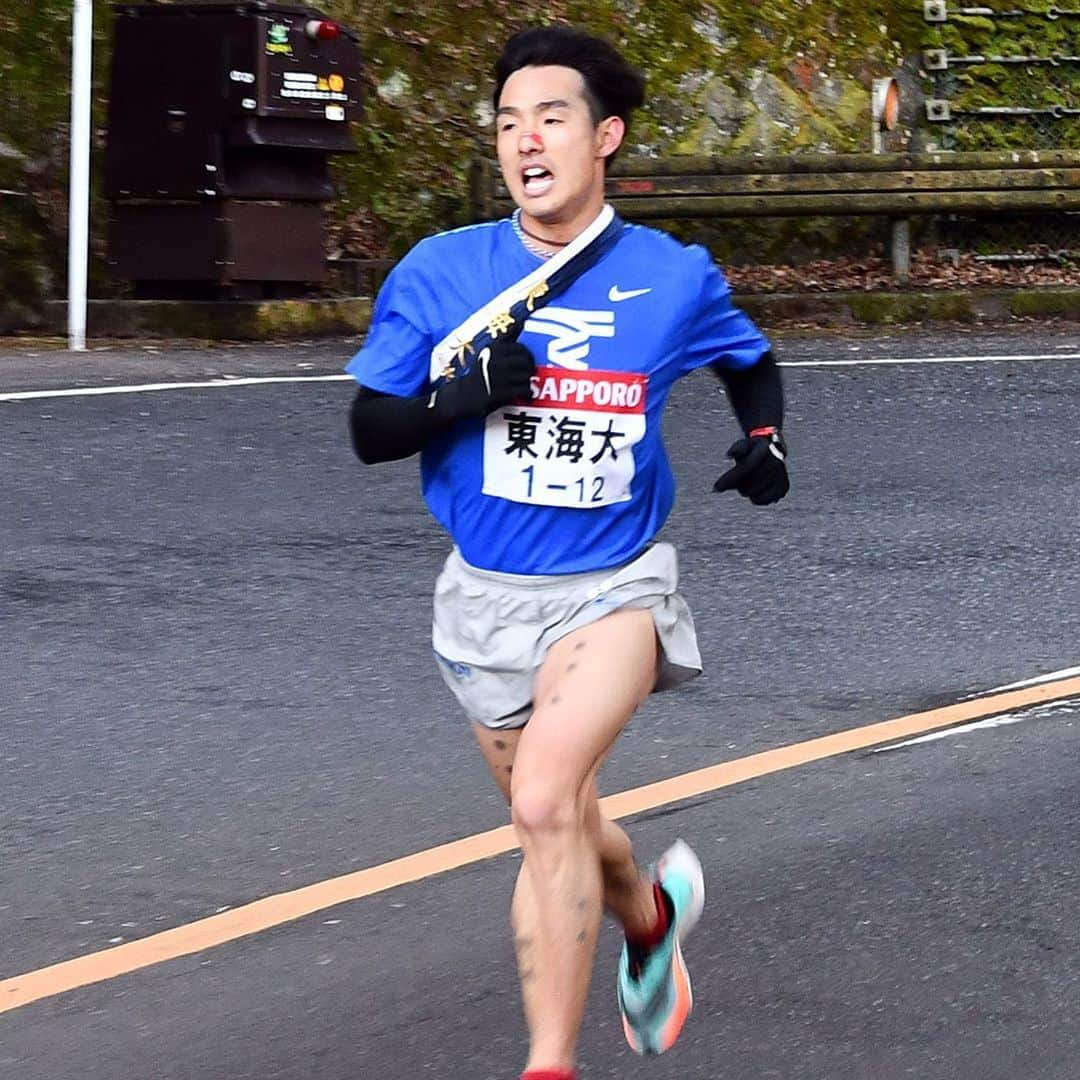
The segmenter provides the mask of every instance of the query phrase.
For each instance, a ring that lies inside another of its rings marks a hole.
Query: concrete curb
[[[365,331],[371,318],[372,300],[366,296],[335,299],[301,299],[249,301],[95,300],[88,302],[87,321],[88,337],[116,339],[131,338],[155,338],[254,341],[282,340],[354,335]],[[45,325],[40,332],[54,336],[66,335],[67,307],[62,300],[46,304]]]
[[[231,301],[94,300],[88,306],[88,335],[93,338],[150,338],[263,341],[361,335],[368,328],[373,302],[368,296],[334,299]],[[994,323],[1020,317],[1060,317],[1080,320],[1080,286],[1039,288],[751,294],[735,292],[733,301],[764,328],[797,321],[822,325],[906,325],[926,323]],[[50,301],[41,333],[58,337],[66,333],[66,304]]]
[[[1004,322],[1016,317],[1060,317],[1080,319],[1080,290],[1080,286],[1013,289],[991,289],[821,293],[817,294],[734,294],[735,303],[763,326],[794,321],[812,322],[823,325],[850,324],[878,325],[891,324]]]

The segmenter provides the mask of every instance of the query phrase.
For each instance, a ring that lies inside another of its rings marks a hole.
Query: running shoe
[[[671,903],[672,915],[665,938],[632,968],[629,948],[624,944],[618,975],[618,997],[625,1036],[631,1048],[638,1054],[662,1054],[675,1043],[692,1009],[692,990],[680,943],[699,920],[704,905],[704,880],[700,862],[691,848],[681,838],[664,853],[650,876],[658,882]]]

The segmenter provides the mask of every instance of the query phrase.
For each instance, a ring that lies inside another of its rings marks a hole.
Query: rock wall
[[[344,251],[397,254],[426,231],[467,221],[466,170],[472,156],[491,153],[490,68],[502,42],[515,29],[551,20],[564,20],[609,37],[648,74],[648,104],[630,130],[628,153],[655,155],[696,152],[742,154],[806,150],[870,150],[870,86],[874,77],[899,73],[915,91],[924,24],[920,0],[855,5],[804,0],[748,0],[732,5],[692,0],[596,0],[590,3],[481,0],[409,10],[394,0],[357,1],[329,4],[335,15],[362,31],[367,59],[368,116],[357,132],[364,150],[358,159],[336,165],[343,194],[336,237]],[[907,146],[922,104],[909,94],[901,129],[890,136],[893,149]]]

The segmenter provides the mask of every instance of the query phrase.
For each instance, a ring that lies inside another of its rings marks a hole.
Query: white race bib
[[[647,381],[646,375],[606,371],[570,371],[553,367],[538,367],[532,382],[534,399],[527,403],[502,407],[487,416],[483,452],[483,493],[521,503],[589,509],[629,500],[635,469],[633,447],[645,437],[645,401]]]

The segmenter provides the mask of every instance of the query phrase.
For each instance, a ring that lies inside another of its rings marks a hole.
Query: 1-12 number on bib
[[[645,402],[647,378],[642,374],[602,371],[572,372],[552,367],[539,367],[533,381],[533,401],[501,408],[487,416],[483,448],[483,493],[522,503],[573,508],[596,508],[628,500],[635,471],[633,448],[645,435]]]

